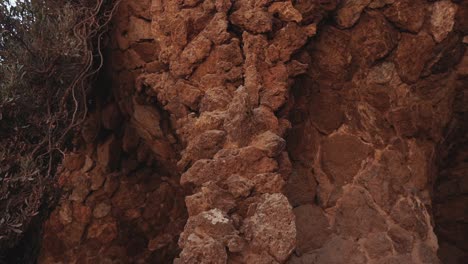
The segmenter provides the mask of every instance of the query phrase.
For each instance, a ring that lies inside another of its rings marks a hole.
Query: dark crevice
[[[465,263],[468,258],[468,151],[468,112],[458,111],[457,106],[454,111],[456,111],[452,126],[442,148],[442,157],[439,167],[439,172],[434,186],[433,201],[433,206],[435,226],[435,232],[438,238],[439,246],[438,256],[444,264],[460,264]],[[463,89],[460,89],[455,100],[463,100]],[[464,87],[462,83],[459,87]]]

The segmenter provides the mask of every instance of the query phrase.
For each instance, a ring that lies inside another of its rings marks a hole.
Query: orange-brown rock
[[[337,186],[342,186],[351,182],[354,177],[361,168],[362,164],[371,152],[371,148],[355,136],[337,134],[332,135],[323,142],[321,152],[321,157],[323,169]]]
[[[421,33],[417,35],[407,34],[409,33],[403,33],[399,44],[396,53],[395,60],[395,64],[398,72],[402,80],[409,83],[413,83],[418,80],[426,63],[428,62],[432,55],[432,50],[434,47],[434,42],[431,37],[431,36],[426,33]]]
[[[386,17],[398,27],[405,30],[415,33],[419,32],[419,31],[423,25],[427,12],[426,11],[426,1],[422,0],[396,0],[385,8],[383,13]]]
[[[280,0],[153,0],[137,1],[123,0],[114,20],[106,69],[112,84],[108,98],[90,114],[78,135],[86,145],[67,153],[58,177],[64,191],[58,205],[45,224],[40,263],[245,263],[355,263],[439,263],[438,256],[448,263],[461,263],[466,256],[466,176],[466,152],[459,150],[466,147],[467,57],[467,6],[464,1],[356,0],[338,1]]]

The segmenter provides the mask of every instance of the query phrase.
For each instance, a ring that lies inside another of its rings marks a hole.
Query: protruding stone
[[[221,150],[212,160],[202,159],[195,162],[191,168],[182,175],[181,180],[182,184],[190,183],[200,186],[204,183],[210,181],[217,182],[221,182],[225,180],[234,173],[249,178],[260,173],[266,173],[275,171],[278,165],[276,161],[266,156],[264,152],[254,147],[245,147],[247,148],[235,149],[229,149]]]
[[[180,254],[179,259],[174,260],[174,264],[189,264],[193,263],[208,264],[227,264],[227,253],[224,245],[211,237],[206,237],[196,234],[192,234],[187,238],[191,241],[185,246]]]
[[[397,44],[398,36],[398,32],[394,30],[394,29],[380,12],[370,11],[365,14],[363,14],[361,19],[357,25],[352,29],[351,40],[354,58],[359,61],[369,64],[373,64],[377,60],[383,58],[392,51]]]
[[[205,112],[213,111],[218,110],[225,110],[227,106],[228,106],[232,99],[232,96],[230,91],[224,87],[213,87],[215,88],[208,89],[201,100],[200,105],[200,111]]]
[[[211,51],[212,43],[209,39],[202,35],[199,35],[193,39],[184,49],[180,55],[182,60],[186,60],[189,64],[194,64],[199,62],[207,57]]]
[[[235,174],[231,176],[225,181],[226,186],[230,193],[234,195],[235,198],[242,197],[247,197],[250,193],[250,192],[254,185],[250,180],[237,174]]]
[[[392,79],[395,72],[395,66],[393,63],[389,62],[384,62],[382,63],[377,65],[371,68],[368,74],[367,78],[367,82],[373,84],[384,84],[389,83]]]
[[[285,149],[286,145],[286,141],[274,133],[270,131],[268,131],[261,134],[254,138],[252,143],[251,145],[256,147],[261,150],[265,151],[268,157],[276,157]]]
[[[105,180],[105,172],[99,167],[97,167],[94,169],[89,173],[88,173],[91,184],[90,189],[91,187],[91,190],[95,191],[101,188]]]
[[[431,37],[426,33],[421,33],[417,35],[410,34],[406,33],[402,33],[402,36],[398,47],[396,51],[395,62],[396,67],[399,74],[402,80],[409,83],[413,83],[418,80],[423,70],[426,63],[428,62],[432,55],[432,51],[434,47],[434,42]]]
[[[278,14],[281,20],[286,21],[293,21],[299,23],[301,22],[302,18],[302,16],[300,12],[296,9],[294,7],[291,2],[292,1],[287,1],[285,2],[275,2],[270,5],[268,9],[269,12],[273,14]]]
[[[230,17],[230,21],[235,25],[239,26],[244,29],[251,32],[256,33],[264,33],[268,32],[272,30],[272,18],[271,14],[259,8],[249,8],[245,7],[247,8],[242,8],[232,13]]]
[[[254,120],[254,124],[257,131],[269,131],[267,130],[275,131],[275,133],[280,134],[280,126],[279,121],[271,110],[271,109],[266,106],[259,106],[253,110]]]
[[[359,18],[360,18],[361,14],[364,9],[371,1],[372,0],[346,0],[342,1],[341,5],[338,10],[337,13],[336,21],[338,25],[344,28],[348,28],[354,25]]]
[[[384,15],[392,22],[398,27],[411,32],[416,33],[420,30],[424,22],[425,16],[426,6],[423,0],[399,0],[395,1],[384,10]]]
[[[82,202],[83,202],[89,193],[90,191],[90,184],[88,179],[83,175],[78,175],[73,181],[73,190],[69,198],[71,201]]]
[[[151,39],[153,38],[151,32],[151,23],[143,19],[132,16],[129,19],[129,25],[127,39],[132,43],[138,42],[142,40],[146,40]]]
[[[450,31],[452,31],[453,27],[455,23],[455,16],[457,12],[457,4],[453,3],[448,0],[441,0],[443,1],[438,1],[434,3],[430,22],[431,24],[431,33],[434,38],[436,42],[440,42],[446,38]]]
[[[252,180],[254,187],[255,192],[260,193],[281,193],[284,187],[285,183],[285,182],[282,177],[281,174],[275,173],[261,173],[263,174],[258,174],[253,177]]]
[[[62,163],[65,168],[70,171],[74,171],[78,170],[82,168],[85,162],[85,157],[82,155],[78,153],[71,153],[64,156],[63,163]]]
[[[208,130],[199,135],[195,136],[194,140],[191,140],[185,150],[183,151],[181,160],[177,163],[179,167],[184,168],[188,165],[192,164],[192,162],[202,159],[207,159],[211,158],[221,149],[224,142],[226,136],[226,132],[219,130]]]
[[[310,83],[312,84],[314,80],[321,80],[321,86],[328,88],[341,89],[341,83],[350,79],[351,77],[351,67],[352,57],[350,45],[351,36],[348,32],[344,32],[331,26],[324,26],[319,33],[316,40],[311,43],[311,65],[309,73],[311,77]]]
[[[93,212],[93,216],[96,218],[102,218],[108,215],[111,209],[111,207],[109,204],[105,203],[100,203],[94,208]]]
[[[201,187],[201,190],[194,194],[186,197],[185,199],[188,212],[190,216],[194,216],[205,211],[208,211],[212,209],[218,209],[226,213],[230,210],[235,207],[235,201],[233,196],[228,192],[222,189],[215,184],[210,182]]]
[[[113,195],[118,188],[120,183],[118,178],[116,177],[119,175],[114,174],[110,174],[106,176],[106,180],[103,188],[104,192],[110,197]]]
[[[185,249],[181,255],[182,259],[199,254],[196,250],[192,252],[190,248],[197,245],[202,240],[208,239],[204,243],[211,241],[209,244],[217,243],[221,244],[224,248],[219,252],[225,252],[224,247],[228,245],[234,240],[239,241],[238,231],[234,227],[232,222],[225,213],[218,209],[211,209],[211,210],[203,212],[195,216],[190,217],[186,225],[184,230],[179,239],[179,246]],[[218,258],[225,254],[221,254]],[[217,256],[212,256],[209,258],[216,257]],[[196,237],[200,237],[197,240]],[[212,263],[218,263],[217,261]]]
[[[260,90],[260,104],[270,107],[274,112],[281,107],[286,101],[288,97],[288,70],[286,67],[286,65],[282,63],[272,67],[265,71],[262,77],[263,81],[264,89]]]
[[[66,225],[72,222],[73,220],[73,212],[71,207],[71,203],[69,201],[62,203],[62,205],[58,211],[60,222],[64,225]]]
[[[138,134],[146,140],[150,141],[154,138],[162,138],[163,136],[160,126],[160,120],[161,118],[159,113],[156,109],[152,107],[147,105],[143,105],[135,104],[134,107],[133,118],[136,130],[137,130]]]
[[[273,256],[278,262],[283,262],[287,259],[294,248],[295,244],[296,236],[295,218],[290,205],[286,197],[278,192],[274,194],[266,194],[262,195],[260,201],[256,204],[256,208],[251,217],[246,218],[241,229],[248,240],[250,240],[253,245],[267,251],[269,255]]]
[[[312,24],[305,26],[300,26],[296,23],[290,21],[287,25],[278,31],[268,47],[266,51],[266,59],[271,62],[286,62],[290,60],[293,53],[297,51],[300,48],[306,43],[308,39],[316,34],[316,25]]]
[[[157,55],[160,51],[159,45],[155,42],[140,42],[138,43],[134,43],[131,47],[132,51],[133,49],[145,63],[150,63],[156,60],[157,59]]]
[[[93,169],[95,165],[95,161],[91,158],[88,156],[85,157],[85,162],[82,168],[82,172],[84,173],[88,172],[92,169]]]
[[[226,113],[227,113],[226,119],[224,123],[224,129],[228,132],[228,137],[232,139],[232,141],[240,146],[246,145],[253,132],[252,122],[253,118],[252,109],[248,95],[243,87],[240,87],[237,91]]]

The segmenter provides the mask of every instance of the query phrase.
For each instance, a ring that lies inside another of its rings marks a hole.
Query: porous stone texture
[[[40,263],[318,263],[438,263],[431,197],[441,146],[447,133],[454,124],[454,109],[466,109],[467,98],[460,80],[468,76],[466,54],[462,32],[466,32],[466,5],[455,1],[365,0],[334,1],[216,0],[123,0],[115,17],[106,71],[112,95],[98,100],[80,134],[79,145],[74,152],[67,155],[59,175],[59,184],[64,191],[59,204],[46,223]],[[457,242],[446,247],[446,252],[467,250]],[[441,225],[441,231],[451,235],[456,231]],[[446,207],[459,208],[463,203],[458,201]]]
[[[289,163],[284,136],[289,126],[289,121],[276,117],[275,112],[281,109],[287,101],[293,77],[305,72],[309,65],[292,57],[315,33],[319,18],[304,20],[308,13],[302,13],[296,1],[231,1],[220,0],[192,2],[152,1],[152,33],[160,47],[159,59],[166,67],[156,72],[139,75],[136,81],[136,90],[142,95],[155,97],[169,114],[172,126],[185,148],[178,164],[181,171],[181,184],[192,187],[193,194],[185,198],[190,219],[178,242],[182,251],[175,263],[284,263],[295,248],[296,228],[292,207],[282,191],[289,174]],[[308,8],[320,11],[320,7],[310,3]],[[218,230],[221,222],[227,226]]]

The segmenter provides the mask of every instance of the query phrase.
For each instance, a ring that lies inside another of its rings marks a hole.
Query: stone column
[[[182,251],[175,263],[284,263],[295,248],[296,230],[292,208],[282,190],[291,170],[284,138],[291,122],[278,116],[289,97],[289,89],[295,76],[305,73],[308,66],[306,59],[296,54],[316,32],[316,25],[329,6],[309,3],[296,3],[295,7],[292,1],[260,1],[248,0],[240,1],[219,0],[215,1],[152,1],[152,32],[162,48],[159,57],[166,67],[158,72],[139,76],[137,89],[148,95],[154,95],[171,117],[172,124],[185,148],[177,165],[182,173],[181,184],[192,187],[193,193],[185,198],[189,219],[178,242]]]

